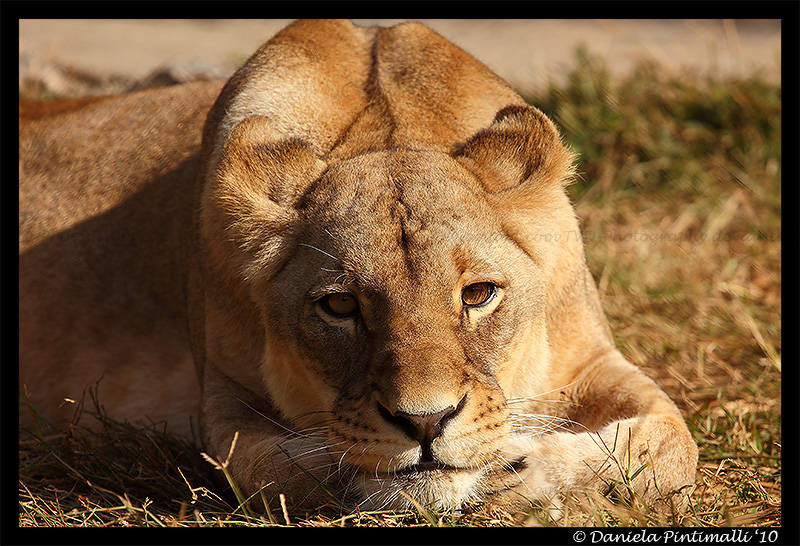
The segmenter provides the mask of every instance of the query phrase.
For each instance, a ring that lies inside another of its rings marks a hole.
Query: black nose
[[[419,442],[422,448],[422,456],[417,466],[424,469],[433,468],[441,466],[436,460],[432,452],[432,441],[440,435],[446,423],[460,411],[464,404],[465,397],[457,407],[449,406],[438,412],[426,414],[414,414],[398,411],[393,414],[379,403],[379,411],[386,420],[402,429],[409,437]]]
[[[454,406],[450,406],[439,412],[421,415],[412,414],[400,411],[396,412],[393,417],[395,422],[403,428],[407,435],[421,443],[429,443],[441,434],[443,421],[447,417],[456,412]]]

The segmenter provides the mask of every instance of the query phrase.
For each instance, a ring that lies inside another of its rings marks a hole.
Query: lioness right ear
[[[266,118],[259,116],[252,116],[238,124],[228,138],[224,146],[217,170],[217,182],[224,186],[225,191],[238,192],[262,199],[266,197],[280,206],[289,207],[294,205],[307,189],[311,182],[315,181],[325,170],[326,164],[315,155],[308,144],[296,138],[285,138],[276,131]]]
[[[246,119],[237,125],[226,141],[216,166],[204,185],[201,206],[201,231],[213,250],[212,255],[218,264],[240,263],[240,274],[249,278],[255,270],[268,272],[278,266],[290,244],[299,217],[295,206],[308,189],[325,171],[326,165],[305,142],[295,138],[286,138],[279,134],[264,117],[256,116]]]
[[[533,107],[513,105],[500,110],[489,127],[480,131],[470,139],[454,154],[455,158],[475,174],[489,193],[495,193],[513,189],[524,194],[541,187],[567,184],[574,173],[573,169],[574,155],[563,143],[555,126],[542,112]]]

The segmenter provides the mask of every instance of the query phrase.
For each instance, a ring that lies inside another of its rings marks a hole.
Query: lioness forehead
[[[386,271],[404,272],[409,278],[432,273],[445,275],[456,266],[468,267],[467,261],[491,262],[492,247],[503,243],[499,221],[477,187],[475,177],[448,156],[439,152],[404,150],[390,150],[367,154],[337,163],[330,168],[307,198],[308,237],[341,260],[344,266],[370,277],[385,275]]]

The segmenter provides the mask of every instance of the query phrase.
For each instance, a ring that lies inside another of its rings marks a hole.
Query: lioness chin
[[[574,158],[550,121],[475,59],[420,24],[364,29],[343,21],[299,21],[270,39],[225,83],[193,84],[76,102],[20,105],[20,418],[29,427],[26,393],[39,414],[57,423],[65,417],[60,403],[101,378],[99,393],[108,413],[117,419],[167,421],[170,431],[189,436],[191,418],[198,414],[204,451],[225,460],[236,438],[228,470],[245,494],[274,503],[281,493],[293,509],[312,509],[337,497],[367,508],[405,508],[412,502],[444,509],[477,500],[514,512],[536,502],[557,507],[559,492],[578,489],[601,490],[623,479],[619,468],[631,469],[630,488],[650,503],[693,481],[698,451],[677,409],[661,389],[616,351],[584,256],[578,224],[564,189],[572,176]]]

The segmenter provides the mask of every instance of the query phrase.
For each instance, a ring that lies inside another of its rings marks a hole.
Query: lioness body
[[[476,60],[419,24],[367,30],[343,22],[297,22],[266,43],[224,86],[206,84],[146,92],[82,105],[76,110],[20,124],[20,311],[21,377],[35,406],[50,417],[61,397],[76,397],[83,384],[100,378],[101,400],[115,417],[167,419],[173,430],[186,434],[193,404],[199,404],[205,450],[224,459],[237,437],[230,472],[250,495],[263,486],[268,499],[282,492],[294,506],[314,507],[328,501],[327,487],[368,507],[404,507],[408,495],[423,503],[444,507],[483,497],[508,508],[528,499],[547,501],[563,488],[604,487],[603,480],[620,479],[607,451],[635,466],[650,465],[633,484],[650,501],[692,481],[697,451],[676,408],[664,393],[616,351],[576,234],[578,225],[562,186],[570,180],[572,158],[551,122]]]
[[[80,400],[85,386],[92,386],[102,378],[98,393],[111,412],[119,419],[169,421],[171,430],[189,435],[190,414],[197,414],[199,391],[188,343],[184,281],[181,271],[181,243],[191,224],[192,194],[198,165],[202,124],[222,85],[211,83],[152,90],[129,95],[67,104],[67,109],[46,115],[27,104],[20,108],[19,276],[20,290],[20,386],[26,385],[33,408],[55,423],[71,419],[76,409],[63,399]],[[27,424],[31,421],[26,399],[20,394],[20,414]]]

